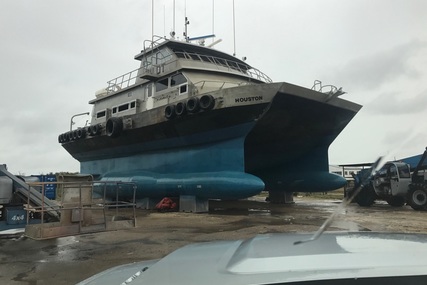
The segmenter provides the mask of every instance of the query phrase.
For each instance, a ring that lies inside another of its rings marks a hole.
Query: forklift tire
[[[393,196],[386,199],[386,200],[389,205],[395,207],[400,207],[404,206],[406,202],[404,197],[400,196]]]
[[[408,204],[415,210],[427,210],[427,190],[423,189],[422,185],[414,185],[414,187],[410,187],[407,198]]]
[[[356,203],[360,206],[364,207],[368,207],[374,204],[374,203],[376,199],[376,195],[372,186],[370,185],[369,185],[362,187],[362,188],[355,198]]]

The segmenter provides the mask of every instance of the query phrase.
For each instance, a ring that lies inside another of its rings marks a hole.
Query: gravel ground
[[[297,197],[292,205],[277,205],[264,202],[264,197],[255,197],[249,200],[229,202],[210,201],[210,213],[199,214],[175,212],[159,213],[154,211],[138,210],[137,227],[123,230],[90,234],[38,241],[23,237],[5,238],[0,239],[0,284],[16,285],[21,284],[31,285],[48,284],[73,284],[110,267],[135,261],[161,258],[176,249],[189,243],[248,238],[258,234],[282,232],[315,232],[341,201],[337,199],[313,197]],[[362,208],[354,204],[341,211],[328,231],[355,231],[374,231],[427,233],[427,212],[417,212],[406,206],[399,208],[392,207],[381,201],[369,208]]]

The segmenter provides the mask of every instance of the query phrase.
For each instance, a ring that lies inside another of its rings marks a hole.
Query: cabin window
[[[112,113],[115,114],[131,109],[135,109],[137,106],[137,101],[139,100],[135,100],[128,102],[112,108]]]
[[[180,74],[173,75],[171,78],[171,87],[177,85],[183,84],[183,83],[187,82],[187,80],[184,76],[183,74],[179,73]]]
[[[106,110],[101,111],[97,112],[96,117],[97,118],[101,118],[106,116]]]
[[[118,112],[121,112],[127,110],[129,108],[129,104],[127,103],[125,104],[123,104],[118,107]]]
[[[410,173],[409,168],[405,165],[401,166],[398,166],[399,176],[402,178],[410,178]]]
[[[179,89],[179,94],[182,94],[187,92],[187,84],[183,84],[185,85],[181,85]]]
[[[172,59],[172,57],[171,52],[167,49],[163,49],[156,53],[156,64],[160,65]]]
[[[164,90],[168,88],[168,78],[164,78],[166,79],[163,79],[155,83],[156,88],[156,92],[158,92]]]

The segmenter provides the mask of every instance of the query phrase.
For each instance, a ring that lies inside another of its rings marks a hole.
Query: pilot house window
[[[161,80],[157,82],[156,81],[155,87],[156,85],[156,91],[158,92],[164,90],[168,88],[168,78],[166,78]]]
[[[183,84],[183,83],[187,82],[187,81],[183,74],[179,73],[180,74],[173,75],[171,78],[171,87],[177,85]]]

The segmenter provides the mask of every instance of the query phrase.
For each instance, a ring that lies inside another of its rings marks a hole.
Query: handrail
[[[214,83],[218,83],[222,84],[221,88],[220,89],[226,84],[232,84],[238,86],[244,85],[249,83],[243,81],[241,82],[222,81],[218,80],[202,80],[197,82],[196,82],[192,85],[196,86],[201,85],[200,89],[201,88],[202,90],[204,86],[207,82]]]
[[[323,85],[321,80],[316,80],[315,79],[314,84],[311,89],[315,91],[316,91],[329,94],[334,94],[339,90],[336,86],[332,85]],[[324,91],[324,89],[328,89],[328,91]]]
[[[136,80],[138,72],[141,68],[139,68],[129,72],[112,79],[106,83],[108,84],[108,85],[106,89],[108,94],[111,93],[115,92],[128,87],[134,84]]]
[[[140,71],[151,74],[151,69],[163,66],[165,67],[176,62],[183,58],[187,60],[195,60],[203,63],[207,66],[214,65],[218,70],[225,69],[229,72],[238,72],[243,75],[260,81],[266,83],[273,83],[272,79],[259,70],[246,64],[239,62],[218,57],[203,54],[183,52],[175,52],[174,54],[179,58],[168,62],[164,62],[161,64],[153,64],[149,61],[144,61],[148,64],[144,64],[141,67],[114,78],[107,82],[107,94],[116,92],[122,89],[133,85],[136,81],[137,76]],[[154,35],[153,40],[144,40],[144,53],[149,48],[155,50],[165,38]]]

